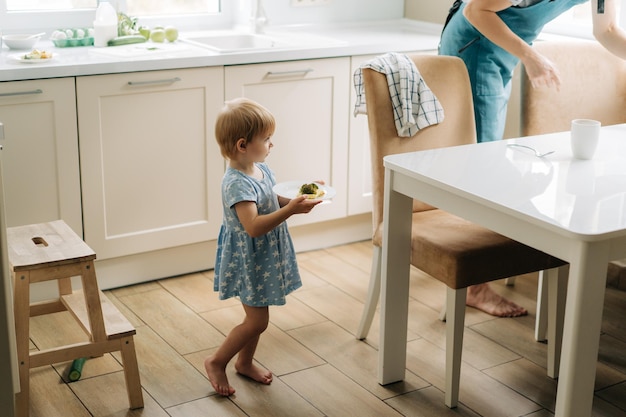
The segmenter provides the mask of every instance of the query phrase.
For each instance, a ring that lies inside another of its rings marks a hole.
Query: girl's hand
[[[540,88],[542,87],[551,88],[555,87],[558,92],[560,89],[561,81],[558,69],[552,62],[542,55],[533,50],[533,53],[522,61],[525,68],[531,84],[533,88]]]
[[[294,214],[298,214],[309,213],[314,207],[322,202],[322,200],[316,199],[315,200],[309,199],[305,196],[299,196],[290,200],[287,206],[290,211]]]
[[[255,202],[249,201],[243,201],[235,204],[235,208],[238,217],[246,232],[253,238],[258,237],[267,233],[294,214],[307,213],[311,211],[316,205],[321,203],[321,200],[315,200],[307,199],[304,195],[290,200],[280,209],[270,213],[260,215]]]

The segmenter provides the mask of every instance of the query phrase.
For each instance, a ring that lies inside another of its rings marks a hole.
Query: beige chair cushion
[[[428,210],[413,213],[411,257],[411,264],[421,270],[445,283],[450,288],[457,289],[494,280],[552,268],[564,265],[564,262],[470,222],[441,210]],[[382,224],[380,224],[373,236],[373,243],[378,246],[382,246]]]

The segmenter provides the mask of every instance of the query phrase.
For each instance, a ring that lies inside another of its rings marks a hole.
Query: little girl
[[[229,161],[222,183],[222,196],[224,219],[219,234],[215,270],[214,287],[221,299],[239,297],[245,313],[243,322],[231,330],[223,343],[214,354],[206,359],[204,363],[208,377],[215,391],[222,396],[232,395],[236,390],[229,384],[226,374],[226,365],[238,353],[235,368],[237,372],[263,384],[271,384],[273,377],[272,372],[254,365],[253,358],[260,336],[268,326],[269,318],[268,305],[285,305],[287,295],[301,286],[294,248],[285,221],[294,214],[310,212],[319,202],[302,196],[291,199],[277,196],[272,189],[276,182],[273,173],[264,162],[273,146],[271,140],[275,127],[275,119],[267,109],[248,99],[241,98],[227,102],[217,118],[215,133],[222,155]]]

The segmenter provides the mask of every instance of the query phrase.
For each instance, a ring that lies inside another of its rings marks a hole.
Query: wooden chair
[[[445,402],[448,407],[456,407],[458,402],[466,294],[467,286],[541,270],[549,270],[564,265],[563,261],[421,202],[414,200],[411,257],[411,264],[446,284],[448,288],[446,306],[446,375]],[[380,288],[384,176],[383,157],[390,154],[475,143],[476,138],[468,73],[462,61],[455,57],[427,55],[416,55],[411,57],[427,84],[440,101],[445,113],[445,121],[422,130],[411,138],[399,137],[394,122],[388,85],[384,74],[363,68],[363,74],[371,148],[373,187],[373,240],[374,249],[368,297],[356,337],[363,340],[369,331],[379,297]]]
[[[13,274],[14,308],[17,352],[19,367],[20,392],[16,394],[16,417],[27,417],[29,413],[29,372],[31,368],[82,358],[97,357],[109,352],[120,351],[122,358],[130,409],[144,407],[134,341],[135,329],[98,288],[94,265],[96,254],[62,220],[53,222],[7,228],[8,255]],[[89,339],[84,342],[37,351],[29,351],[29,317],[68,310],[82,327]],[[58,281],[59,298],[30,304],[30,284],[50,280]],[[71,279],[75,276],[81,276],[82,289],[73,291]]]
[[[557,66],[562,82],[558,91],[553,88],[532,88],[527,75],[524,71],[521,78],[521,122],[522,134],[526,136],[551,133],[570,130],[571,119],[586,118],[598,120],[604,125],[626,123],[626,97],[623,93],[626,89],[626,62],[610,53],[596,41],[582,40],[537,41],[533,47]],[[537,315],[536,340],[546,340],[547,321],[548,313],[538,311]],[[549,303],[546,293],[539,292],[538,310],[544,310]],[[609,269],[615,275],[619,274],[626,259],[619,262],[611,262]]]

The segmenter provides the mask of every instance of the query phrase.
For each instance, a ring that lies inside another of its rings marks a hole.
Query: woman
[[[463,2],[456,0],[442,34],[439,54],[457,56],[463,59],[468,69],[472,86],[478,142],[500,140],[503,134],[513,70],[521,60],[533,87],[559,87],[560,81],[558,70],[551,62],[533,49],[532,44],[546,24],[571,8],[588,0],[467,0]],[[626,34],[617,24],[617,9],[619,0],[591,0],[593,28],[594,37],[608,50],[620,58],[626,58]]]
[[[588,1],[582,0],[455,0],[443,30],[439,51],[440,55],[460,56],[467,66],[472,87],[478,142],[500,140],[503,136],[507,105],[510,95],[512,72],[520,61],[524,66],[533,87],[560,88],[559,70],[546,58],[532,48],[532,44],[546,24],[574,6]],[[591,0],[593,31],[595,38],[608,50],[618,57],[626,58],[626,33],[617,25],[618,5],[619,0]],[[526,314],[525,309],[495,293],[487,284],[468,287],[467,304],[496,316],[508,317]]]

